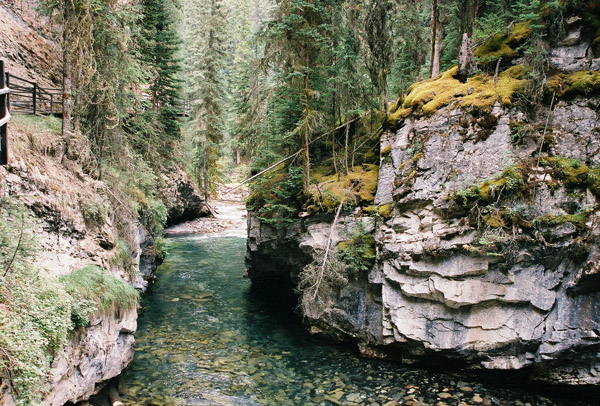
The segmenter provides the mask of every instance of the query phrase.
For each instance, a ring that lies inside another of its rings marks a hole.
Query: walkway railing
[[[13,112],[17,113],[40,115],[58,115],[62,114],[63,95],[62,89],[54,88],[45,88],[41,87],[35,82],[7,73],[6,74],[6,83],[11,89],[11,107]]]
[[[0,165],[6,165],[8,161],[8,132],[7,125],[11,118],[10,111],[10,98],[9,100],[10,91],[7,81],[5,80],[4,61],[0,60]]]

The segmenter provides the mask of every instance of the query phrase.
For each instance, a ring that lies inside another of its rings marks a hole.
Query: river
[[[254,292],[249,281],[243,279],[245,240],[240,237],[195,235],[170,238],[168,244],[169,256],[157,273],[157,281],[145,301],[145,310],[139,319],[135,361],[122,377],[122,386],[127,393],[123,400],[126,405],[150,406],[213,405],[366,405],[374,406],[417,405],[486,405],[495,404],[518,405],[542,405],[579,404],[572,401],[563,403],[512,387],[478,383],[472,379],[403,366],[388,362],[364,359],[351,349],[316,342],[309,337],[288,305],[278,303],[276,299],[266,300]]]

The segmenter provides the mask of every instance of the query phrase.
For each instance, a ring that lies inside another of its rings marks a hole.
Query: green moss
[[[404,119],[413,112],[428,115],[435,113],[441,108],[453,102],[458,102],[463,107],[474,107],[484,110],[489,110],[497,102],[507,105],[511,104],[514,96],[525,89],[527,82],[525,77],[528,70],[525,66],[517,65],[499,74],[497,85],[492,78],[480,74],[468,79],[466,83],[461,83],[455,76],[459,68],[455,67],[441,74],[436,78],[417,83],[409,88],[409,93],[405,99],[403,105],[389,117],[390,121]]]
[[[524,190],[525,186],[523,175],[520,167],[511,166],[504,170],[500,175],[495,178],[486,180],[479,184],[454,194],[451,197],[464,207],[469,207],[475,204],[486,205],[494,202],[498,200],[502,197],[521,194]]]
[[[496,34],[491,37],[483,44],[475,50],[474,55],[481,61],[488,63],[498,60],[500,57],[505,58],[513,58],[517,53],[508,45],[507,36],[506,34]]]
[[[387,145],[383,148],[381,150],[381,154],[382,156],[386,156],[386,155],[390,154],[392,147],[390,143],[389,145]]]
[[[403,97],[400,97],[396,99],[396,100],[389,104],[389,112],[392,113],[396,112],[400,106],[401,106],[403,101],[402,98]]]
[[[386,204],[384,205],[378,206],[377,209],[379,215],[387,219],[388,218],[390,218],[392,209],[391,204]]]
[[[483,66],[495,64],[500,58],[507,62],[519,55],[517,48],[521,44],[531,35],[532,31],[531,22],[527,21],[514,24],[509,32],[505,34],[496,34],[492,36],[481,45],[474,52],[479,64]]]
[[[588,183],[588,177],[590,170],[588,166],[578,160],[564,157],[549,157],[541,160],[541,165],[555,168],[554,176],[563,181],[564,185],[570,188],[586,188]]]
[[[504,227],[506,226],[506,222],[503,217],[502,213],[497,211],[494,211],[494,212],[490,214],[483,217],[484,222],[488,225],[493,228],[499,228]]]
[[[600,195],[600,166],[597,166],[589,170],[587,181],[588,187],[590,191],[596,195]]]
[[[583,231],[587,228],[586,224],[593,210],[589,209],[581,210],[574,214],[571,214],[556,216],[549,214],[537,217],[532,221],[532,227],[548,226],[552,227],[561,225],[569,223],[575,225],[575,226],[579,232]]]
[[[547,81],[545,90],[547,95],[554,93],[561,98],[570,98],[579,95],[587,95],[596,93],[600,91],[600,72],[596,71],[580,71],[568,74],[561,73],[550,77]]]
[[[320,183],[311,186],[310,195],[310,208],[317,208],[326,212],[334,212],[350,188],[352,188],[351,194],[345,198],[345,202],[351,206],[359,206],[366,207],[373,203],[377,187],[379,168],[377,165],[367,164],[360,166],[356,166],[346,175],[333,175],[322,177]]]

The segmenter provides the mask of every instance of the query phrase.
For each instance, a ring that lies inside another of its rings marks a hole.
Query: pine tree
[[[151,97],[150,101],[152,110],[157,116],[168,142],[179,138],[180,132],[180,125],[177,119],[177,113],[181,103],[181,83],[180,74],[182,70],[178,56],[181,40],[176,29],[174,14],[174,5],[173,0],[141,0],[142,9],[141,54],[148,71],[149,90]]]
[[[191,128],[195,141],[195,153],[194,164],[196,176],[203,188],[206,200],[214,189],[219,176],[217,161],[221,154],[221,145],[224,139],[223,104],[223,73],[225,66],[227,21],[222,0],[197,0],[193,8],[193,16],[195,20],[191,32],[192,36],[195,40],[193,47],[194,53],[189,55],[192,59],[188,62],[192,68],[193,93],[192,108],[193,119]]]
[[[324,70],[321,63],[326,57],[329,42],[328,38],[331,28],[331,10],[333,2],[320,0],[309,1],[299,0],[283,0],[278,5],[274,13],[274,18],[268,24],[268,28],[266,32],[267,48],[266,52],[275,55],[274,60],[283,68],[281,72],[291,93],[289,102],[293,105],[297,113],[292,116],[297,118],[294,128],[289,129],[300,138],[303,173],[303,190],[307,194],[310,186],[310,159],[309,146],[311,133],[319,127],[322,116],[322,111],[319,107],[319,103],[324,94],[320,91],[324,83],[322,77]]]

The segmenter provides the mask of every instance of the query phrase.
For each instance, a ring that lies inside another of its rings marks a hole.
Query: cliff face
[[[48,87],[54,87],[61,80],[61,67],[59,63],[61,50],[55,34],[52,30],[53,26],[49,23],[48,18],[40,16],[36,11],[39,6],[39,1],[35,0],[22,1],[16,0],[3,0],[0,6],[0,59],[5,60],[7,72],[34,81],[38,81],[41,86]]]
[[[127,203],[127,197],[113,186],[121,180],[112,183],[100,181],[89,175],[89,168],[82,168],[83,157],[77,162],[66,159],[61,163],[58,158],[62,143],[59,133],[59,120],[14,116],[9,125],[9,164],[0,168],[0,198],[10,198],[22,205],[33,215],[32,225],[37,247],[34,266],[46,277],[53,279],[93,264],[105,269],[113,276],[121,279],[143,291],[147,288],[157,264],[157,247],[140,214]],[[43,405],[59,406],[69,402],[75,403],[85,400],[98,391],[112,378],[118,375],[133,359],[134,334],[136,330],[137,308],[97,313],[88,326],[73,333],[62,348],[54,356],[48,381],[41,390],[46,394]],[[0,3],[0,57],[5,61],[8,73],[39,82],[43,86],[55,87],[61,76],[61,50],[52,26],[47,19],[36,13],[39,1],[9,1]],[[164,188],[156,196],[165,203],[169,223],[205,215],[204,202],[188,176],[179,168],[174,168],[160,180]],[[18,396],[11,392],[9,381],[4,374],[0,379],[0,405],[13,405]],[[82,147],[77,153],[83,154],[86,150]],[[9,223],[17,229],[19,224]]]
[[[342,216],[333,230],[333,246],[350,238],[357,222],[366,222],[362,231],[372,231],[376,241],[376,263],[369,271],[339,283],[325,283],[321,296],[301,299],[300,309],[310,330],[337,340],[354,340],[365,355],[397,358],[405,363],[447,363],[464,369],[527,370],[535,380],[573,385],[600,384],[600,359],[596,353],[600,342],[600,287],[598,276],[599,233],[595,175],[600,159],[600,100],[595,97],[555,97],[552,112],[548,102],[529,112],[499,101],[488,109],[471,108],[452,101],[431,115],[412,114],[400,120],[396,130],[385,133],[381,141],[381,163],[375,203],[391,215],[365,219],[360,210]],[[247,256],[249,276],[260,281],[276,272],[300,281],[308,263],[320,266],[332,222],[309,218],[299,220],[294,229],[275,231],[251,218]],[[551,54],[556,68],[566,71],[592,67],[597,60],[577,33],[568,34],[577,37]],[[299,248],[305,257],[301,262],[295,252]],[[261,262],[269,256],[267,272]]]

